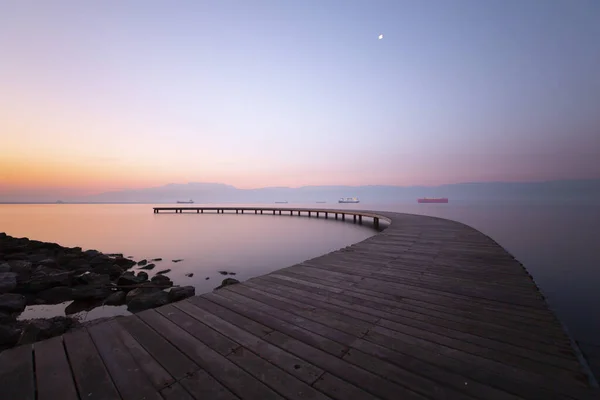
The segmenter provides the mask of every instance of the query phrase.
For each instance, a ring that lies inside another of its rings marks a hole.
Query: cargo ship
[[[416,201],[418,201],[418,203],[447,203],[449,202],[448,198],[420,198]]]
[[[193,204],[194,202],[194,201],[190,199],[189,201],[177,201],[178,204]]]
[[[343,198],[339,199],[338,203],[359,203],[359,199],[355,197],[349,197],[347,198]]]

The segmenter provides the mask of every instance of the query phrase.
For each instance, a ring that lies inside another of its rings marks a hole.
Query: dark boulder
[[[217,290],[223,288],[223,287],[235,284],[237,284],[240,282],[236,279],[232,278],[227,278],[223,280],[221,285],[214,289]]]
[[[78,257],[71,260],[66,264],[66,268],[70,270],[80,270],[84,269],[88,270],[92,269],[90,264],[87,260]]]
[[[149,262],[145,259],[142,260],[137,263],[137,265],[142,266],[146,265]]]
[[[193,277],[194,274],[192,273],[186,273],[185,276],[188,277]]]
[[[73,300],[72,288],[63,286],[59,286],[42,291],[37,293],[37,297],[42,300],[47,304],[58,304],[66,301]]]
[[[113,260],[114,264],[115,264],[124,269],[128,269],[136,265],[136,262],[132,260],[119,256],[121,257],[117,257]]]
[[[164,269],[166,270],[161,270],[157,272],[156,271],[156,275],[166,274],[167,273],[171,272],[171,269]]]
[[[139,273],[138,271],[137,277],[141,279],[143,279],[143,281],[147,281],[148,279],[148,274],[146,272],[142,271],[140,271]]]
[[[101,274],[93,272],[87,272],[78,276],[77,277],[77,283],[86,285],[101,286],[105,286],[110,284],[110,276],[107,274]]]
[[[104,305],[116,306],[120,305],[125,304],[126,300],[126,292],[122,291],[117,291],[108,296],[104,301]]]
[[[69,330],[69,329],[77,324],[76,320],[66,317],[59,316],[47,319],[33,319],[25,322],[22,335],[19,341],[20,345],[34,342],[46,339],[63,334]]]
[[[16,272],[20,275],[26,274],[30,274],[32,269],[32,264],[30,261],[16,260],[12,260],[7,263],[10,265],[11,269],[12,272]]]
[[[7,325],[0,324],[0,347],[11,347],[17,344],[21,336],[22,331],[17,324],[13,323],[14,324],[5,324]]]
[[[95,273],[108,275],[111,279],[115,279],[119,277],[123,273],[123,269],[117,264],[110,262],[94,265],[93,264],[92,268]]]
[[[162,261],[162,258],[155,258],[150,261],[154,262],[157,262]]]
[[[22,312],[25,308],[26,304],[26,300],[24,296],[19,294],[9,293],[0,294],[0,311],[11,313],[16,312]]]
[[[135,276],[133,272],[128,271],[124,273],[119,277],[117,281],[117,285],[122,286],[132,286],[137,285],[144,282],[145,280],[137,276]]]
[[[173,282],[171,281],[169,277],[162,275],[157,275],[151,278],[151,283],[156,286],[161,286],[159,287],[165,288],[173,286]]]
[[[184,299],[195,295],[195,288],[192,286],[186,286],[182,287],[175,287],[171,288],[169,292],[168,291],[169,299],[171,302],[183,300]]]
[[[147,292],[141,293],[131,298],[127,303],[127,309],[132,312],[137,312],[165,305],[169,303],[169,295],[165,292],[161,290],[153,292]]]
[[[17,286],[17,273],[13,272],[0,272],[0,294],[10,292],[14,290]]]
[[[183,261],[183,259],[176,259],[172,260],[173,263],[177,263]]]
[[[153,263],[151,263],[141,267],[140,269],[146,270],[150,270],[154,268],[156,265]]]
[[[45,258],[40,261],[37,262],[37,264],[45,267],[52,268],[59,268],[59,265],[56,259],[52,258]]]
[[[106,256],[116,258],[122,258],[123,256],[123,254],[121,253],[109,253],[105,254]]]
[[[101,253],[100,252],[96,250],[91,249],[83,252],[83,254],[89,258],[92,258],[96,256],[101,255]]]
[[[222,275],[226,275],[229,273],[226,271],[217,271]]]
[[[11,272],[11,267],[8,263],[2,262],[0,262],[0,273],[9,272]]]
[[[29,277],[19,279],[18,286],[18,291],[35,293],[57,286],[70,286],[73,280],[73,272],[39,266],[35,270]]]
[[[77,286],[72,288],[72,298],[75,300],[102,300],[109,296],[112,292],[109,287],[99,287],[89,286]]]
[[[80,312],[89,311],[98,307],[102,306],[104,300],[95,299],[91,300],[76,300],[69,304],[65,309],[65,314],[70,315],[75,314]]]

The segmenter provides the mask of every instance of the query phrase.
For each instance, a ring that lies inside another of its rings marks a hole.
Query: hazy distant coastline
[[[54,198],[49,195],[26,196],[17,194],[0,196],[0,203],[55,203],[59,200],[68,203],[173,203],[178,200],[192,199],[197,203],[271,203],[284,200],[290,203],[314,203],[318,202],[337,203],[338,198],[353,196],[359,197],[363,203],[378,204],[405,202],[414,202],[419,197],[449,197],[452,203],[519,203],[526,202],[555,204],[557,203],[600,204],[600,179],[594,180],[572,180],[520,183],[496,182],[464,183],[435,186],[385,186],[381,185],[363,186],[306,186],[297,188],[279,187],[268,187],[252,189],[240,189],[230,185],[217,183],[200,183],[172,184],[156,187],[109,192],[86,196],[77,196]]]

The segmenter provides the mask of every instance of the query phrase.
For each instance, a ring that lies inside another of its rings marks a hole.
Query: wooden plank
[[[79,398],[63,344],[63,336],[59,336],[40,342],[34,344],[36,377],[37,385],[37,400],[53,400],[55,399],[74,400]]]
[[[142,321],[136,316],[129,316],[131,317],[117,318],[117,322],[126,329],[147,352],[175,379],[178,380],[201,368],[177,349],[177,348]]]
[[[190,302],[180,302],[174,305],[191,316],[209,326],[213,329],[230,338],[246,348],[290,374],[311,385],[323,372],[321,369],[317,368],[301,359],[286,352],[253,335],[222,319],[202,308]]]
[[[6,350],[0,353],[0,392],[3,398],[9,399],[30,400],[35,400],[34,368],[33,365],[33,349],[31,345],[25,345]]]
[[[239,398],[228,390],[207,373],[203,370],[199,370],[180,381],[181,385],[190,393],[193,395],[194,399],[199,400],[209,399],[212,400],[234,400]]]
[[[374,324],[368,323],[339,314],[329,312],[321,308],[314,308],[310,310],[305,310],[290,302],[284,301],[275,295],[258,291],[247,286],[234,285],[226,289],[263,303],[281,310],[289,312],[321,324],[333,327],[341,331],[357,337],[363,336]]]
[[[276,318],[317,334],[342,344],[348,345],[354,341],[356,337],[345,332],[333,329],[324,324],[313,321],[283,310],[276,308],[232,291],[222,290],[218,295],[231,299],[240,303],[245,303],[258,310],[268,315],[276,316]]]
[[[155,310],[184,330],[202,342],[213,350],[225,356],[229,354],[241,345],[205,325],[172,305],[168,305],[155,309]]]
[[[143,371],[137,364],[125,345],[121,341],[109,321],[90,326],[88,329],[91,337],[94,342],[115,385],[121,396],[124,400],[145,399],[160,399],[160,395]]]
[[[329,373],[325,373],[313,386],[327,395],[335,399],[340,400],[358,399],[365,400],[373,399],[376,400],[380,398],[362,390],[358,387],[347,382]]]
[[[63,337],[65,346],[77,387],[80,398],[92,400],[104,400],[121,399],[89,334],[84,328],[66,333]]]
[[[127,349],[137,364],[157,391],[175,383],[175,379],[145,350],[143,346],[139,343],[119,324],[115,320],[107,322],[108,323],[112,331],[120,340]]]
[[[283,398],[244,371],[238,366],[163,316],[154,310],[147,310],[137,314],[146,323],[167,339],[181,351],[186,354],[224,386],[242,399],[278,399]]]
[[[237,301],[233,298],[220,296],[215,293],[211,293],[202,296],[216,304],[235,312],[242,314],[275,330],[279,331],[329,353],[338,356],[342,355],[347,351],[347,347],[323,336],[314,333],[305,328],[297,326],[291,323],[276,318],[268,312],[261,311],[251,305]],[[226,315],[223,318],[232,323],[237,323]]]
[[[488,335],[491,332],[478,330],[478,326],[471,324],[457,324],[443,321],[436,324],[429,323],[427,319],[416,313],[405,313],[383,307],[387,311],[380,311],[374,308],[370,308],[357,304],[337,300],[340,296],[334,295],[334,299],[307,292],[302,292],[290,287],[287,291],[283,290],[277,290],[277,285],[265,280],[274,287],[257,285],[248,281],[246,285],[260,287],[269,292],[276,290],[278,294],[303,301],[309,304],[320,304],[323,308],[337,312],[343,312],[350,314],[355,310],[354,316],[359,319],[364,319],[360,310],[374,315],[376,319],[383,319],[381,323],[388,328],[396,329],[394,322],[406,325],[406,329],[415,332],[412,328],[423,329],[430,332],[439,333],[443,332],[447,336],[470,343],[477,344],[492,349],[500,351],[502,355],[506,353],[546,363],[579,372],[579,365],[574,358],[568,359],[566,355],[556,354],[556,347],[543,346],[539,343],[515,340],[508,340],[508,343],[516,342],[518,346],[492,340],[496,338],[502,340],[507,338],[500,335]],[[542,348],[548,353],[539,353],[531,351],[538,348]],[[264,282],[260,279],[255,279],[251,282]],[[479,337],[467,332],[479,333]],[[447,325],[454,329],[446,329]],[[570,350],[565,347],[564,351]],[[418,336],[423,337],[419,332]]]
[[[234,324],[244,330],[260,338],[273,331],[273,329],[232,311],[215,303],[210,301],[203,297],[197,296],[193,296],[187,300],[201,308],[223,319],[226,319],[230,321],[234,321]]]
[[[195,398],[190,394],[185,389],[180,383],[175,383],[159,391],[163,399],[168,400],[195,400]]]
[[[285,398],[290,400],[315,399],[326,400],[328,398],[304,382],[301,381],[292,375],[276,367],[268,361],[258,356],[244,347],[239,347],[232,353],[227,358],[233,361],[256,378],[280,394]]]
[[[279,332],[273,332],[266,336],[265,340],[303,358],[317,366],[349,382],[359,382],[362,389],[384,399],[397,400],[398,398],[407,399],[424,399],[426,398],[411,390],[391,382],[372,373],[324,352],[306,344],[296,340],[292,340],[287,336]]]

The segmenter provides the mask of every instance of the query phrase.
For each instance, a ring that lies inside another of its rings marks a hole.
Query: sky
[[[157,1],[153,0],[54,1],[0,0],[0,197],[45,193],[80,194],[190,182],[222,182],[241,188],[314,185],[428,185],[480,181],[526,181],[600,178],[600,2],[593,0],[436,0],[250,0]]]

